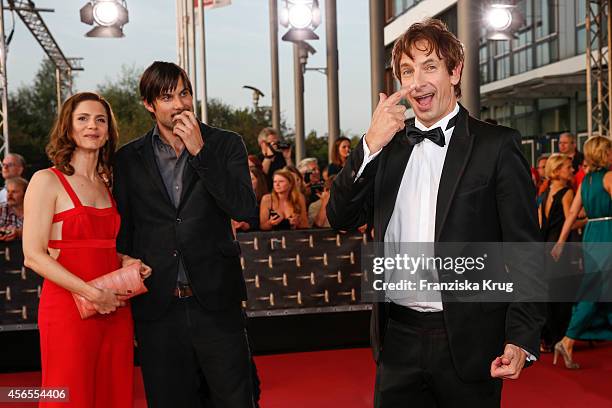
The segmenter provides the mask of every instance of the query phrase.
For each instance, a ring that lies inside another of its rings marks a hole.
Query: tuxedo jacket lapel
[[[144,166],[149,174],[151,181],[157,186],[168,205],[174,207],[163,182],[162,177],[159,171],[155,158],[152,143],[152,131],[150,131],[144,138],[140,140],[140,145],[136,148],[143,162]]]
[[[469,115],[466,109],[460,105],[457,121],[453,132],[445,159],[442,172],[438,191],[436,209],[435,232],[435,242],[439,241],[440,235],[450,208],[458,184],[462,177],[470,156],[473,144],[473,137],[470,133],[468,122]]]

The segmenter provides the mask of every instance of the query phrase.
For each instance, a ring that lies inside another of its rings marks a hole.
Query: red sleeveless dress
[[[43,387],[65,387],[69,389],[70,403],[41,402],[39,407],[120,408],[133,406],[133,323],[129,304],[108,315],[97,315],[85,320],[81,319],[72,296],[70,292],[46,279],[41,294],[38,318],[40,337]],[[49,240],[48,247],[61,250],[57,261],[72,273],[87,281],[112,271],[120,267],[115,244],[120,225],[120,217],[110,191],[111,207],[100,209],[83,205],[62,172],[51,167],[61,182],[74,204],[73,208],[54,215],[53,223],[62,222],[62,240]]]

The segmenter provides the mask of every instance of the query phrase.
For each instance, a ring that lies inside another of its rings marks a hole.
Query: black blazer
[[[540,241],[534,189],[528,165],[521,152],[518,132],[509,128],[489,124],[471,117],[462,106],[444,163],[438,192],[435,225],[435,242],[531,242]],[[442,297],[445,321],[453,360],[460,377],[467,381],[478,381],[490,378],[490,365],[495,357],[502,354],[505,342],[520,346],[535,356],[539,355],[539,341],[544,312],[542,303],[452,303],[443,291]],[[393,210],[404,171],[413,148],[405,142],[405,131],[400,131],[375,159],[367,165],[359,179],[354,179],[363,162],[364,152],[361,142],[352,152],[345,166],[335,180],[327,210],[328,218],[332,227],[343,230],[352,229],[367,222],[373,226],[375,241],[383,241]],[[387,304],[378,303],[373,306],[371,333],[374,355],[377,360],[383,345],[383,337],[387,319]],[[532,256],[511,260],[508,267],[513,272],[538,270],[542,259]],[[542,288],[545,282],[538,275],[531,274],[525,278],[536,287]],[[440,279],[447,277],[441,274]]]
[[[211,310],[218,310],[237,305],[246,298],[246,289],[239,258],[240,249],[232,234],[231,219],[245,220],[254,214],[256,204],[248,169],[246,148],[241,137],[237,134],[200,123],[204,146],[197,156],[190,156],[184,170],[182,194],[179,207],[175,208],[168,194],[156,163],[152,145],[152,132],[122,147],[117,153],[114,167],[113,192],[121,218],[121,227],[117,242],[117,251],[141,259],[153,269],[152,276],[144,282],[150,291],[131,300],[135,319],[157,319],[166,309],[172,300],[177,281],[179,254],[183,260],[187,275],[197,299],[202,306]]]

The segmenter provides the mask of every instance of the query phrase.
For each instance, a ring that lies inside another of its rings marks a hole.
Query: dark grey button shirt
[[[168,194],[175,207],[178,208],[180,204],[181,195],[183,187],[183,176],[185,168],[189,155],[185,147],[178,158],[172,146],[168,144],[161,138],[158,127],[154,127],[152,140],[155,160]],[[188,281],[181,253],[176,253],[180,257],[178,267],[178,283],[187,283]]]

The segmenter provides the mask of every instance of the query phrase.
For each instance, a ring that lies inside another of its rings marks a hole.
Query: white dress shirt
[[[445,158],[454,128],[445,129],[448,123],[460,111],[457,103],[451,112],[430,127],[426,127],[415,118],[415,128],[425,131],[440,127],[443,131],[445,138],[445,144],[442,148],[427,138],[414,146],[403,175],[395,203],[394,209],[385,233],[384,243],[433,243],[435,239],[435,224],[438,189]],[[387,293],[387,298],[394,302],[418,311],[427,312],[441,311],[443,307],[439,293],[432,299],[431,292],[426,301],[419,301],[409,297],[410,293]],[[358,178],[368,164],[381,152],[371,153],[364,138],[363,142],[364,154],[364,159],[356,178]],[[396,279],[390,278],[395,281],[402,277],[395,275]],[[396,254],[384,254],[389,257]],[[431,256],[434,254],[425,254]]]

